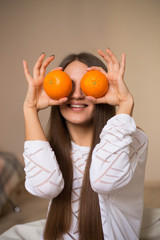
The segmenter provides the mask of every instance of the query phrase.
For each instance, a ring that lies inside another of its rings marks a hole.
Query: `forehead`
[[[86,69],[89,67],[87,65],[81,62],[76,60],[77,61],[71,62],[73,63],[68,64],[64,71],[69,75],[72,80],[73,80],[80,77],[80,78],[86,73]]]

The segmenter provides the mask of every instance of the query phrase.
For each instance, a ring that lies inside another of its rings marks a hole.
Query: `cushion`
[[[31,239],[36,240],[40,240],[43,233],[43,229],[45,224],[45,220],[43,219],[41,220],[40,220],[23,224],[19,224],[14,226],[5,232],[1,235],[0,234],[0,239],[7,240],[27,240]]]
[[[24,177],[24,171],[22,166],[19,160],[15,155],[15,154],[8,152],[0,152],[0,213],[1,211],[1,210],[4,205],[10,197],[10,195],[16,187]]]

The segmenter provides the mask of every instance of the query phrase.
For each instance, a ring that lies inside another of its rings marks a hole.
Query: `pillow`
[[[0,152],[0,213],[2,207],[7,201],[8,200],[11,193],[16,187],[19,183],[24,177],[24,172],[23,167],[20,163],[19,159],[12,153],[8,152]]]

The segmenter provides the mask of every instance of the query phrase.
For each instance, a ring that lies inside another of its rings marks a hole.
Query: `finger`
[[[124,74],[126,62],[126,55],[123,53],[121,57],[121,61],[119,73],[120,73],[122,77]]]
[[[51,70],[52,71],[57,70],[61,70],[62,72],[63,68],[64,67],[57,67]]]
[[[43,52],[38,59],[33,69],[33,74],[34,78],[37,78],[40,74],[40,69],[43,61],[45,57],[45,55]]]
[[[95,104],[96,104],[97,100],[97,99],[92,96],[86,96],[87,100]]]
[[[115,71],[113,63],[111,57],[107,54],[103,52],[103,51],[99,49],[98,52],[100,56],[102,56],[107,63],[108,64],[107,68],[108,66],[108,72],[112,72]]]
[[[88,72],[93,70],[97,70],[101,72],[106,75],[107,74],[106,71],[101,67],[94,66],[87,68],[86,72],[87,71]]]
[[[110,58],[112,62],[112,65],[109,67],[113,70],[111,71],[118,72],[119,71],[120,65],[120,64],[117,58],[113,52],[108,48],[107,47],[106,51]]]
[[[66,101],[67,103],[68,97],[64,97],[58,100],[58,104],[61,105],[65,103]]]
[[[107,47],[106,51],[109,56],[111,59],[113,63],[118,64],[119,64],[119,62],[114,53],[108,48]]]
[[[94,104],[106,103],[106,102],[104,98],[105,97],[96,98],[92,96],[86,96],[87,100],[93,103]]]
[[[51,106],[57,105],[61,105],[65,103],[68,99],[67,97],[64,97],[58,100],[56,100],[50,99],[49,104]]]
[[[97,51],[100,56],[104,58],[105,61],[109,64],[111,61],[110,57],[100,49],[97,50],[99,51]]]
[[[40,73],[40,75],[44,76],[45,75],[46,67],[52,62],[55,57],[55,55],[51,55],[53,56],[48,57],[43,63],[41,66]]]
[[[32,79],[32,76],[30,75],[27,62],[24,60],[23,61],[23,67],[25,76],[28,82]]]

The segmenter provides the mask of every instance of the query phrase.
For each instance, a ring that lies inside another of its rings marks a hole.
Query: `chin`
[[[75,118],[77,119],[66,119],[67,126],[68,125],[73,125],[81,127],[89,127],[93,125],[93,118],[88,119],[84,119],[80,118],[81,119]]]
[[[94,108],[93,104],[92,106],[89,107],[89,106],[81,108],[72,108],[69,106],[67,106],[60,108],[60,111],[65,120],[70,124],[82,126],[90,126],[93,122]]]

